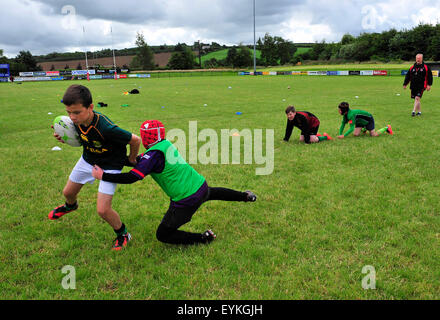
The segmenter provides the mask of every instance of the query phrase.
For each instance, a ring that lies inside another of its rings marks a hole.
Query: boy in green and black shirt
[[[80,85],[72,85],[66,91],[63,98],[67,113],[74,124],[79,135],[83,149],[83,153],[71,173],[63,191],[64,196],[66,200],[64,204],[54,208],[47,217],[52,220],[56,220],[78,208],[77,197],[85,183],[93,183],[95,179],[92,175],[93,165],[100,165],[107,173],[119,173],[125,165],[135,166],[141,140],[138,136],[120,128],[104,115],[93,111],[92,96],[88,88]],[[99,215],[112,226],[117,236],[112,249],[119,250],[126,246],[131,237],[116,211],[112,207],[112,200],[117,184],[100,181],[97,200],[97,210]],[[65,142],[55,132],[54,137],[61,142]],[[130,147],[130,151],[127,157],[127,143]]]
[[[385,132],[389,133],[390,135],[394,135],[390,124],[383,128],[379,129],[376,133],[375,129],[375,125],[373,116],[367,111],[361,110],[350,109],[348,102],[342,102],[339,106],[339,112],[343,117],[340,129],[338,138],[342,139],[352,133],[356,136],[359,136],[361,132],[365,133],[366,131],[370,131],[370,136],[377,136]],[[350,124],[350,127],[345,134],[343,134],[346,123]]]

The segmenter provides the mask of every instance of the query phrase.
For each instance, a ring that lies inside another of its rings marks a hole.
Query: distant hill
[[[79,64],[83,70],[86,68],[85,57],[85,52],[58,53],[54,52],[46,55],[35,56],[38,65],[41,66],[44,71],[65,69],[67,66],[71,69],[76,69]],[[99,65],[106,67],[113,67],[113,51],[110,49],[105,49],[94,52],[88,52],[87,57],[89,66]],[[174,50],[174,46],[153,46],[151,47],[154,53],[154,57],[155,63],[158,67],[162,68],[166,66]],[[115,50],[115,59],[118,67],[129,66],[136,53],[137,48],[127,48],[125,49]],[[219,61],[220,60],[226,59],[229,48],[226,48],[203,55],[201,57],[202,64],[206,61],[214,58]],[[307,44],[297,44],[298,49],[295,55],[303,53],[311,49]],[[261,54],[260,50],[256,50],[257,58],[261,59]],[[197,63],[198,61],[198,53],[194,52]]]
[[[311,48],[317,43],[295,43],[295,45],[299,48]]]
[[[73,52],[61,53],[56,52],[45,55],[35,56],[36,60],[41,63],[45,62],[77,60],[85,59],[85,52]],[[88,59],[97,59],[109,57],[113,57],[113,49],[104,49],[99,51],[91,52],[87,52]],[[132,56],[136,55],[137,51],[137,47],[133,47],[135,48],[116,49],[114,51],[115,56]],[[160,46],[150,46],[154,54],[173,52],[175,46],[162,45]]]
[[[299,55],[300,54],[304,53],[310,50],[311,50],[312,47],[305,47],[297,46],[297,51],[295,52],[295,56]]]
[[[60,61],[81,60],[86,57],[84,52],[68,52],[64,53],[54,52],[46,55],[39,55],[35,57],[38,63]],[[87,52],[87,56],[89,60],[109,57],[113,57],[113,52],[110,48],[97,51],[93,52]],[[158,46],[150,46],[154,54],[174,52],[175,45],[162,45]],[[208,53],[201,58],[206,57],[208,59],[215,58],[218,60],[226,58],[228,48]],[[137,52],[137,47],[132,48],[116,49],[114,51],[115,56],[134,56]],[[306,51],[314,45],[312,44],[302,43],[297,45],[299,53]],[[197,51],[196,47],[193,51]]]
[[[79,59],[72,60],[54,61],[46,61],[36,63],[45,71],[50,71],[51,69],[58,70],[63,70],[67,65],[69,69],[76,69],[79,64],[81,65],[81,69],[86,69],[85,58],[84,52]],[[104,67],[113,67],[113,57],[95,58],[88,57],[88,62],[89,66],[93,66],[98,64]],[[165,67],[170,59],[172,52],[154,53],[154,58],[155,64],[159,67]],[[116,65],[119,67],[126,66],[130,66],[130,64],[135,55],[130,55],[126,56],[115,56]]]
[[[229,49],[225,49],[217,51],[208,53],[208,54],[202,56],[201,59],[202,60],[202,64],[206,61],[211,59],[214,58],[219,61],[227,58],[227,54]],[[258,50],[256,50],[257,58],[260,58],[261,56],[261,52]],[[253,50],[251,50],[252,52],[253,55]]]
[[[214,58],[219,61],[219,60],[226,59],[227,55],[229,49],[225,49],[213,52],[212,52],[202,56],[201,58],[202,62],[202,64],[206,61],[211,59]],[[295,56],[311,50],[311,47],[297,45],[297,50],[295,54]],[[261,52],[260,50],[256,50],[256,55],[257,59],[261,59]],[[252,55],[253,53],[253,49],[251,49]],[[300,44],[303,45],[305,44]]]

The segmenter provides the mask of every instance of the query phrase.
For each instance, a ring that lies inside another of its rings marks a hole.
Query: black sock
[[[225,188],[217,187],[209,187],[209,196],[208,200],[212,200],[233,201],[246,201],[247,199],[247,193],[234,190]]]
[[[75,207],[77,205],[77,201],[76,201],[72,204],[68,204],[66,200],[65,204],[66,208],[71,209]]]
[[[126,233],[127,232],[126,227],[124,223],[122,223],[122,225],[117,231],[116,229],[114,230],[118,237],[119,236],[120,236]]]
[[[164,243],[173,244],[188,245],[192,245],[198,243],[202,243],[206,242],[201,233],[195,233],[187,232],[168,227],[162,224],[160,224],[156,232],[156,236],[158,240]]]

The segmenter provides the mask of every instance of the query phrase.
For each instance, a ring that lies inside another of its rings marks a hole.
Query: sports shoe
[[[115,238],[114,243],[112,249],[113,250],[117,251],[121,250],[125,247],[126,247],[128,243],[131,239],[132,238],[130,233],[126,232],[126,233],[122,235]]]
[[[333,138],[332,137],[327,134],[329,133],[324,132],[323,136],[327,137],[328,140],[332,140]]]
[[[388,134],[393,135],[393,131],[391,127],[391,125],[387,125],[387,133],[390,133]]]
[[[75,204],[73,207],[67,207],[66,204],[59,206],[55,208],[49,213],[48,217],[50,220],[54,220],[58,219],[64,215],[73,211],[77,209],[78,207],[78,205],[76,201]]]
[[[422,114],[423,113],[419,112],[418,111],[417,116],[421,116]]]
[[[257,196],[251,191],[248,190],[244,192],[248,194],[247,195],[246,202],[255,202],[257,198]]]
[[[205,231],[202,235],[202,239],[204,242],[205,243],[209,243],[213,241],[216,237],[216,236],[213,232],[213,231],[209,229]]]
[[[411,113],[412,117],[415,117],[416,113],[414,111]]]

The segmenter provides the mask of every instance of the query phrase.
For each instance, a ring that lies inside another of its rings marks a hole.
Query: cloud
[[[299,15],[294,15],[287,21],[281,23],[280,28],[280,36],[296,43],[319,42],[325,39],[326,40],[339,40],[340,36],[336,39],[337,35],[334,34],[329,26],[325,24],[309,24],[310,19],[311,19],[309,15],[297,14]]]
[[[184,43],[191,44],[199,40],[206,43],[215,42],[230,45],[242,43],[249,44],[253,43],[253,0],[151,0],[147,1],[129,0],[122,1],[112,0],[71,0],[67,1],[51,0],[0,0],[0,6],[5,13],[0,21],[0,47],[8,57],[13,57],[21,50],[29,50],[35,55],[56,52],[95,50],[112,47],[119,49],[134,46],[136,32],[142,32],[148,44],[153,45]],[[257,37],[263,37],[266,32],[296,42],[339,41],[345,32],[356,36],[363,32],[379,32],[393,28],[400,29],[413,27],[420,23],[436,23],[440,13],[440,5],[426,0],[418,0],[416,8],[411,0],[256,0],[256,29]]]
[[[418,0],[416,7],[413,0],[356,0],[352,1],[348,0],[341,0],[335,6],[333,2],[322,0],[308,0],[304,10],[307,12],[313,12],[313,17],[310,24],[323,24],[328,26],[334,34],[341,35],[348,33],[355,35],[365,32],[381,32],[394,28],[398,30],[412,28],[416,26],[420,23],[427,23],[434,24],[439,23],[440,3],[435,4],[431,1],[423,0]]]
[[[225,22],[231,22],[238,24],[247,17],[252,17],[253,2],[250,0],[245,1],[227,0],[213,0],[209,1],[203,0],[152,0],[141,2],[137,0],[126,0],[122,2],[117,0],[97,0],[93,1],[85,0],[77,0],[75,1],[70,1],[75,8],[76,14],[89,19],[100,19],[129,24],[158,24],[163,26],[165,24],[169,27],[182,27],[191,26],[198,27]],[[290,8],[297,5],[305,2],[305,0],[277,0],[267,1],[256,0],[257,15],[259,12],[263,17],[270,17],[279,16]],[[58,0],[34,0],[49,7],[59,13],[66,4]]]

